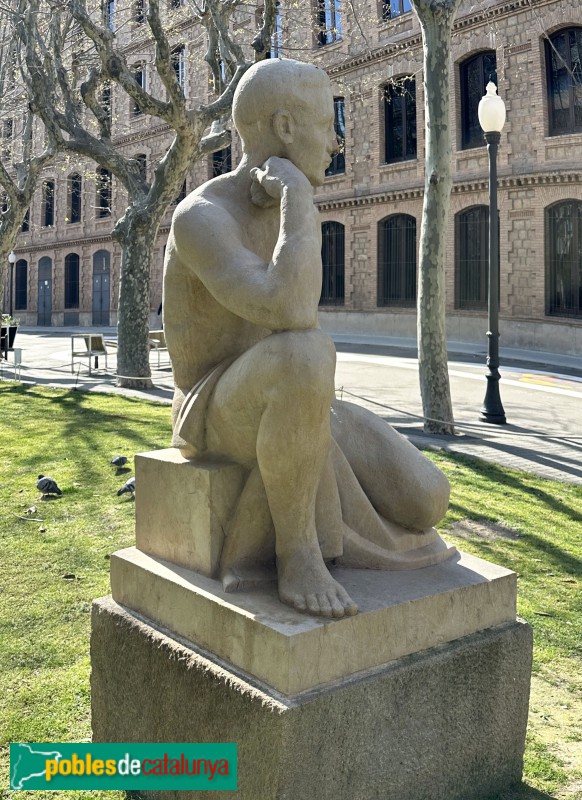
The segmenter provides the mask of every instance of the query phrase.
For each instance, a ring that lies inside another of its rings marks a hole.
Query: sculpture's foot
[[[332,578],[324,563],[319,549],[306,546],[297,550],[290,556],[283,558],[279,557],[277,563],[279,596],[281,601],[304,613],[339,618],[357,613],[358,608],[340,584]]]

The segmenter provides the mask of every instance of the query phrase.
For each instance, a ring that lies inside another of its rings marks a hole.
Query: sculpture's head
[[[323,183],[325,170],[339,147],[334,127],[334,108],[331,84],[325,72],[316,66],[289,59],[280,60],[268,59],[254,65],[245,73],[236,90],[233,102],[233,120],[242,140],[244,152],[256,160],[263,161],[272,155],[287,158],[302,171],[315,187]]]

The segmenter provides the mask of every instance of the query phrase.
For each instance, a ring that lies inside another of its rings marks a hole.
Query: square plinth
[[[356,616],[333,620],[304,615],[279,602],[275,585],[251,592],[224,593],[219,582],[131,547],[113,554],[111,560],[112,595],[115,601],[166,628],[285,695],[292,695],[387,664],[398,659],[516,619],[516,573],[467,554],[461,554],[447,562],[417,570],[392,572],[336,568],[332,573],[357,604],[360,611]]]
[[[136,485],[136,546],[146,553],[172,562],[209,576],[216,574],[224,540],[224,532],[245,481],[245,470],[236,464],[192,461],[183,457],[177,447],[135,455]]]
[[[192,649],[188,643],[105,598],[93,606],[91,653],[92,719],[94,742],[237,742],[238,751],[238,791],[217,793],[225,800],[480,800],[491,800],[520,780],[527,718],[532,645],[531,628],[515,620],[397,660],[387,665],[293,697],[285,697],[229,668],[210,654]],[[215,800],[215,791],[171,791],[142,793],[149,800]]]

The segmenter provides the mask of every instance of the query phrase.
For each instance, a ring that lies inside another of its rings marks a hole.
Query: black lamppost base
[[[479,417],[479,421],[491,424],[505,425],[507,421],[505,415],[506,414],[494,414],[481,410]]]
[[[502,425],[506,424],[506,418],[500,395],[499,388],[500,375],[498,369],[490,365],[488,373],[486,376],[487,380],[487,387],[485,397],[480,411],[479,420],[486,423]]]

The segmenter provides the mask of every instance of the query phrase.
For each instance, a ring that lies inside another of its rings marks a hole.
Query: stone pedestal
[[[406,573],[340,569],[333,572],[361,608],[357,616],[335,621],[304,616],[278,602],[275,586],[250,593],[224,594],[219,582],[130,548],[112,555],[112,597],[95,602],[92,641],[93,734],[96,741],[233,741],[239,744],[239,790],[232,800],[407,800],[486,800],[520,779],[526,727],[532,647],[530,627],[515,620],[516,579],[514,573],[465,554],[454,561]],[[189,794],[168,792],[144,794],[153,800],[185,800]]]
[[[532,640],[529,625],[511,621],[350,676],[319,688],[287,697],[160,627],[147,622],[108,599],[96,601],[93,611],[92,654],[93,731],[95,741],[237,741],[239,791],[220,793],[227,800],[489,800],[520,780],[527,715]],[[147,800],[188,800],[193,792],[144,792]],[[195,798],[213,800],[217,793],[200,791]]]

